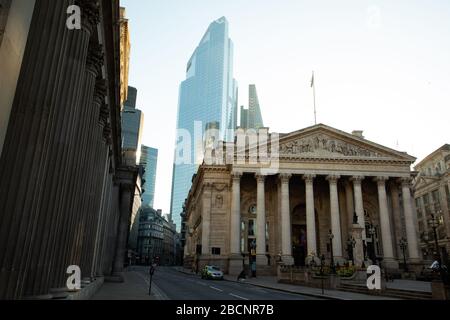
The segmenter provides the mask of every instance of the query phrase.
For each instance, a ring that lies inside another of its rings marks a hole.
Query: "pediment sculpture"
[[[349,143],[324,134],[298,139],[280,145],[280,154],[292,155],[303,154],[339,154],[345,156],[353,156],[376,157],[382,157],[383,155],[375,151],[371,150],[355,145]]]

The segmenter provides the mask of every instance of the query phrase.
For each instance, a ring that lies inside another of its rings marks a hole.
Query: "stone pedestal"
[[[295,265],[294,264],[294,258],[290,255],[283,255],[282,257],[282,261],[284,265],[289,266]]]
[[[363,228],[358,224],[353,224],[352,229],[352,237],[354,238],[356,242],[355,247],[353,253],[355,265],[358,267],[361,267],[364,261],[364,252],[362,234]]]
[[[229,272],[228,270],[229,275],[234,276],[238,276],[243,270],[243,257],[239,255],[231,255],[229,259]]]
[[[257,266],[267,266],[268,264],[268,260],[266,255],[264,254],[258,254],[256,257],[256,262]]]
[[[431,288],[432,286],[432,299],[435,300],[447,300],[450,298],[449,295],[449,291],[448,293],[449,288],[444,285],[445,284],[440,281],[432,281]]]

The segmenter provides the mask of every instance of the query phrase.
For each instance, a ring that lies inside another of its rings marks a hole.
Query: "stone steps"
[[[364,286],[352,284],[341,284],[338,289],[342,291],[346,291],[350,292],[375,295],[380,295],[394,298],[410,300],[432,300],[432,293],[430,292],[416,291],[408,290],[392,289],[390,288],[384,291],[380,292],[370,290]]]

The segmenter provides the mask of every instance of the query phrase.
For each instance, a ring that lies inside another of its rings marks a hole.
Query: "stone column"
[[[69,188],[73,163],[74,142],[76,142],[75,126],[78,113],[90,32],[84,21],[82,30],[71,32],[65,27],[67,7],[74,1],[63,0],[59,1],[42,0],[36,2],[15,97],[0,163],[0,299],[16,299],[26,296],[49,298],[48,293],[55,276],[54,267],[61,262],[61,249],[66,245],[61,236],[68,219],[68,205],[66,196]],[[87,14],[83,16],[91,19],[93,15]]]
[[[127,243],[129,233],[131,213],[132,207],[132,200],[134,197],[135,185],[133,179],[122,178],[120,189],[120,216],[118,226],[118,231],[115,252],[115,256],[113,266],[112,278],[109,280],[114,280],[120,282],[124,282],[123,275],[124,265],[124,261],[126,253]],[[121,174],[128,176],[131,172],[127,171],[126,169],[122,169]]]
[[[395,265],[396,262],[394,258],[391,228],[388,207],[386,192],[386,181],[390,178],[386,177],[378,177],[374,179],[377,183],[378,189],[379,214],[381,231],[383,252],[383,263],[386,267],[391,268],[398,268],[398,264]]]
[[[337,183],[340,176],[335,175],[331,175],[326,178],[329,182],[330,188],[330,202],[331,224],[331,230],[334,236],[333,243],[332,241],[333,247],[333,254],[336,259],[335,262],[343,263],[343,259],[342,246],[342,240],[340,218],[338,195]]]
[[[241,227],[240,200],[241,196],[240,191],[240,185],[242,173],[234,172],[232,175],[232,192],[231,207],[230,230],[230,250],[229,273],[231,275],[235,275],[239,274],[242,270],[242,260],[240,244],[241,240]]]
[[[266,175],[256,174],[257,186],[257,237],[256,239],[257,243],[256,250],[256,261],[257,265],[263,266],[267,266],[266,245],[266,223],[265,200],[265,181]]]
[[[363,241],[366,241],[365,222],[364,211],[363,202],[362,185],[361,187],[362,180],[365,178],[362,176],[354,176],[350,179],[353,181],[354,196],[354,199],[355,211],[358,219],[358,223],[363,230],[362,231],[362,237]]]
[[[281,224],[282,232],[281,230],[282,254],[282,260],[285,265],[293,265],[292,249],[291,226],[290,212],[289,193],[289,183],[291,176],[290,174],[280,174],[281,192]]]
[[[408,245],[409,260],[413,263],[420,261],[418,241],[417,236],[415,224],[415,219],[413,213],[411,202],[411,191],[410,193],[411,180],[410,178],[406,178],[401,180],[402,184],[402,193],[403,205],[405,220],[406,233]]]
[[[397,259],[398,258],[402,258],[402,255],[398,248],[399,242],[403,235],[403,230],[402,225],[403,225],[401,217],[400,206],[398,187],[397,182],[394,181],[390,186],[390,193],[392,204],[392,211],[394,224],[393,231],[394,246]]]
[[[206,183],[204,187],[203,194],[202,222],[202,237],[201,241],[202,247],[202,256],[208,256],[211,254],[210,247],[210,233],[211,213],[212,191],[212,186],[210,183]]]
[[[314,204],[314,198],[313,181],[316,176],[311,174],[302,176],[305,181],[306,199],[306,212],[307,234],[307,255],[315,255],[318,259],[317,243],[315,211]]]
[[[353,221],[355,210],[353,198],[353,193],[352,186],[350,181],[346,181],[345,186],[346,206],[348,221],[348,225],[350,231],[353,226]],[[350,232],[349,231],[349,236],[350,234]]]

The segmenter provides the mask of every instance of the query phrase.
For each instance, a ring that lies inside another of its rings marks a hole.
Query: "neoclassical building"
[[[353,256],[355,264],[369,263],[378,259],[388,270],[398,270],[404,256],[399,246],[401,238],[407,239],[406,255],[410,266],[420,268],[416,211],[411,191],[411,184],[414,173],[410,168],[416,159],[409,155],[366,140],[358,130],[351,134],[320,124],[299,131],[279,135],[277,168],[268,170],[264,165],[249,161],[235,161],[231,164],[203,164],[194,178],[192,187],[185,203],[186,237],[184,264],[187,268],[198,263],[200,267],[205,264],[219,265],[229,274],[239,274],[244,266],[255,262],[258,272],[275,274],[278,261],[288,265],[305,266],[323,256],[330,262],[332,252],[335,263],[345,263]],[[354,249],[348,240],[355,239]],[[268,148],[273,152],[274,145]]]
[[[450,244],[450,145],[446,144],[441,147],[430,154],[414,167],[418,174],[414,182],[415,198],[418,216],[418,221],[420,236],[420,243],[423,259],[429,260],[433,259],[433,255],[436,251],[436,244],[433,227],[433,217],[437,224],[436,233],[439,253],[444,263],[448,264],[449,260]]]

